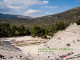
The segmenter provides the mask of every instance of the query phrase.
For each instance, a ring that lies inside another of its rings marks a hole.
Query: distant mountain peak
[[[33,17],[28,16],[16,15],[6,14],[0,13],[0,17],[1,19],[10,18],[22,18],[29,19]]]

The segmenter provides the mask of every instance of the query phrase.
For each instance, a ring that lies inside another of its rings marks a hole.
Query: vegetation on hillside
[[[13,26],[7,23],[0,23],[0,37],[7,37],[20,36],[27,36],[31,35],[33,37],[37,37],[35,36],[40,37],[41,37],[46,39],[48,35],[49,36],[53,36],[54,34],[55,33],[60,30],[64,30],[70,23],[60,22],[54,22],[56,23],[50,26],[43,27],[36,25],[38,26],[34,26],[30,29],[29,29],[26,27],[22,25],[18,26]],[[73,22],[76,22],[79,26],[80,24],[80,19],[75,21]]]
[[[0,37],[6,37],[19,36],[30,35],[29,29],[28,31],[24,26],[18,26],[20,27],[16,26],[10,26],[9,24],[5,23],[0,23]]]
[[[60,30],[62,30],[66,28],[71,22],[76,22],[79,26],[80,24],[80,7],[79,7],[72,9],[58,14],[46,16],[41,17],[32,19],[17,19],[19,18],[15,19],[17,18],[11,19],[0,19],[0,37],[6,37],[19,36],[30,35],[34,37],[39,36],[37,37],[47,38],[47,36],[53,36],[54,34],[55,33]]]
[[[67,27],[66,23],[62,22],[56,22],[55,24],[49,27],[46,26],[46,28],[44,27],[35,26],[30,29],[29,29],[22,25],[20,26],[10,26],[10,24],[6,23],[0,23],[0,37],[7,37],[20,36],[31,35],[32,37],[36,37],[36,36],[44,38],[47,38],[47,36],[53,36],[55,32],[59,31],[57,30],[62,30],[66,28]]]
[[[79,25],[80,25],[80,19],[75,22]]]
[[[56,23],[54,22],[62,22],[60,21],[67,22],[74,22],[76,20],[80,19],[80,7],[76,7],[78,8],[74,8],[67,11],[56,14],[52,15],[49,15],[41,17],[30,19],[20,19],[12,18],[14,19],[7,18],[9,19],[5,18],[7,19],[0,19],[0,22],[6,22],[10,24],[11,25],[17,25],[17,26],[21,25],[25,25],[27,27],[33,28],[31,27],[38,25],[36,26],[44,27],[48,26],[48,27],[54,24]]]

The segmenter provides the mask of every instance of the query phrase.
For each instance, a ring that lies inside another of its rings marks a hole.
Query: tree
[[[75,22],[79,25],[80,25],[80,19]]]
[[[44,35],[45,34],[45,30],[43,28],[36,26],[34,26],[31,31],[31,36],[36,37],[36,36],[40,37]]]
[[[47,35],[46,34],[41,37],[47,39]]]
[[[58,22],[55,24],[55,28],[58,32],[58,30],[62,30],[66,28],[64,27],[66,27],[64,22]]]

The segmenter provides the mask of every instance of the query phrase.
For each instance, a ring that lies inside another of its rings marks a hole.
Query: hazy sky
[[[80,5],[80,0],[0,0],[0,13],[11,14],[22,15],[36,17],[47,15],[55,14],[58,13],[68,10],[72,8],[79,7]]]

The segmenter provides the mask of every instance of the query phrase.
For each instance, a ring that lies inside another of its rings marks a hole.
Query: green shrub
[[[75,22],[79,25],[80,25],[80,19]]]

